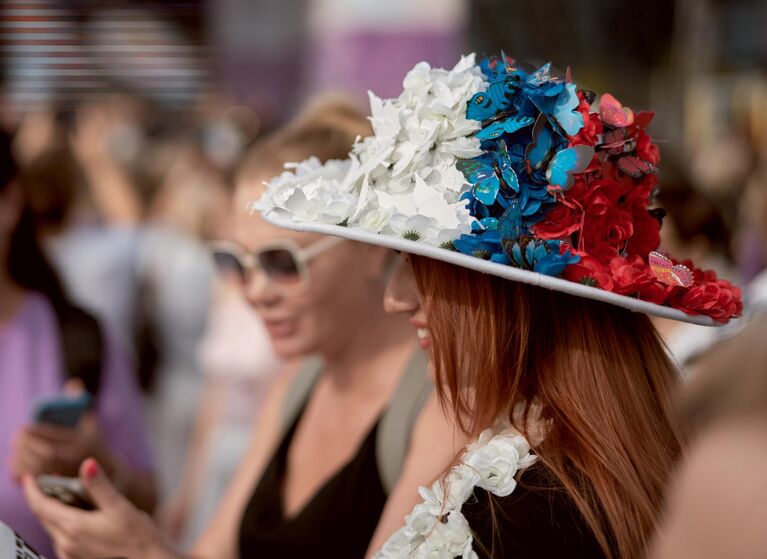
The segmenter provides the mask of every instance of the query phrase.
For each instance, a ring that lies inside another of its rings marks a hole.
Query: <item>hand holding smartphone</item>
[[[39,475],[36,480],[43,493],[58,500],[67,505],[86,510],[93,510],[95,506],[90,496],[87,492],[79,478],[64,477],[51,475]]]

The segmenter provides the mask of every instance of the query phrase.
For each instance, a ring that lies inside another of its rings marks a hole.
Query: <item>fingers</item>
[[[29,434],[24,430],[20,430],[13,443],[13,452],[11,460],[11,471],[16,479],[20,479],[24,473],[29,473],[35,475],[43,473],[49,473],[56,470],[56,451],[55,446],[45,440],[40,439]]]
[[[76,440],[66,443],[51,439],[45,436],[40,436],[39,430],[26,427],[18,432],[13,444],[14,450],[11,465],[12,471],[17,479],[24,473],[36,474],[47,473],[57,473],[63,475],[76,475],[80,461],[84,458],[83,454],[87,454],[81,449],[82,445],[78,444]]]
[[[85,387],[81,379],[77,378],[70,378],[64,385],[63,392],[71,396],[78,396],[85,392]]]
[[[80,555],[76,554],[76,546],[67,538],[63,538],[61,542],[57,542],[54,546],[54,550],[56,555],[59,559],[85,559],[85,557]]]
[[[29,475],[25,475],[22,480],[26,499],[31,509],[40,521],[53,540],[56,554],[59,559],[87,559],[82,553],[82,546],[80,542],[85,534],[92,530],[91,524],[93,520],[90,514],[79,509],[65,505],[53,498],[46,496],[39,487],[35,479]]]
[[[52,535],[70,534],[70,528],[80,525],[87,521],[87,513],[78,509],[65,505],[56,499],[46,496],[39,487],[36,480],[29,474],[23,476],[22,483],[26,499],[31,509]]]
[[[21,429],[30,436],[46,440],[63,444],[72,444],[77,438],[77,434],[76,430],[51,424],[41,423],[30,424]]]
[[[90,495],[95,505],[101,510],[118,514],[127,513],[133,510],[133,506],[127,500],[114,486],[105,474],[103,469],[96,460],[92,458],[88,458],[82,464],[80,468],[80,477],[86,489]]]

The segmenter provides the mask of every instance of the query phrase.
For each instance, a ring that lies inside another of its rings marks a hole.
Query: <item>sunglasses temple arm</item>
[[[345,241],[345,239],[338,237],[328,237],[318,241],[315,243],[304,249],[300,253],[301,259],[305,262],[311,259],[325,251]]]

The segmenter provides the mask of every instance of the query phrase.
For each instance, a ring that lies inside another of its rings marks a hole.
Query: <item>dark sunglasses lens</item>
[[[274,281],[287,284],[297,283],[301,280],[298,265],[291,251],[283,249],[273,249],[259,253],[259,262],[265,274]]]
[[[234,254],[221,250],[215,250],[213,253],[214,262],[218,271],[223,275],[229,277],[233,276],[242,281],[245,277],[245,270],[239,259]]]

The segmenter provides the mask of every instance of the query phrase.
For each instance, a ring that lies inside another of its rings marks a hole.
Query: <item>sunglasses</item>
[[[208,244],[216,267],[223,275],[232,276],[245,283],[255,270],[259,270],[272,282],[279,285],[289,287],[305,286],[309,282],[308,263],[315,257],[341,243],[345,239],[334,237],[326,237],[306,247],[300,247],[296,242],[287,239],[271,243],[254,252],[248,252],[238,243],[227,241],[217,241]]]

